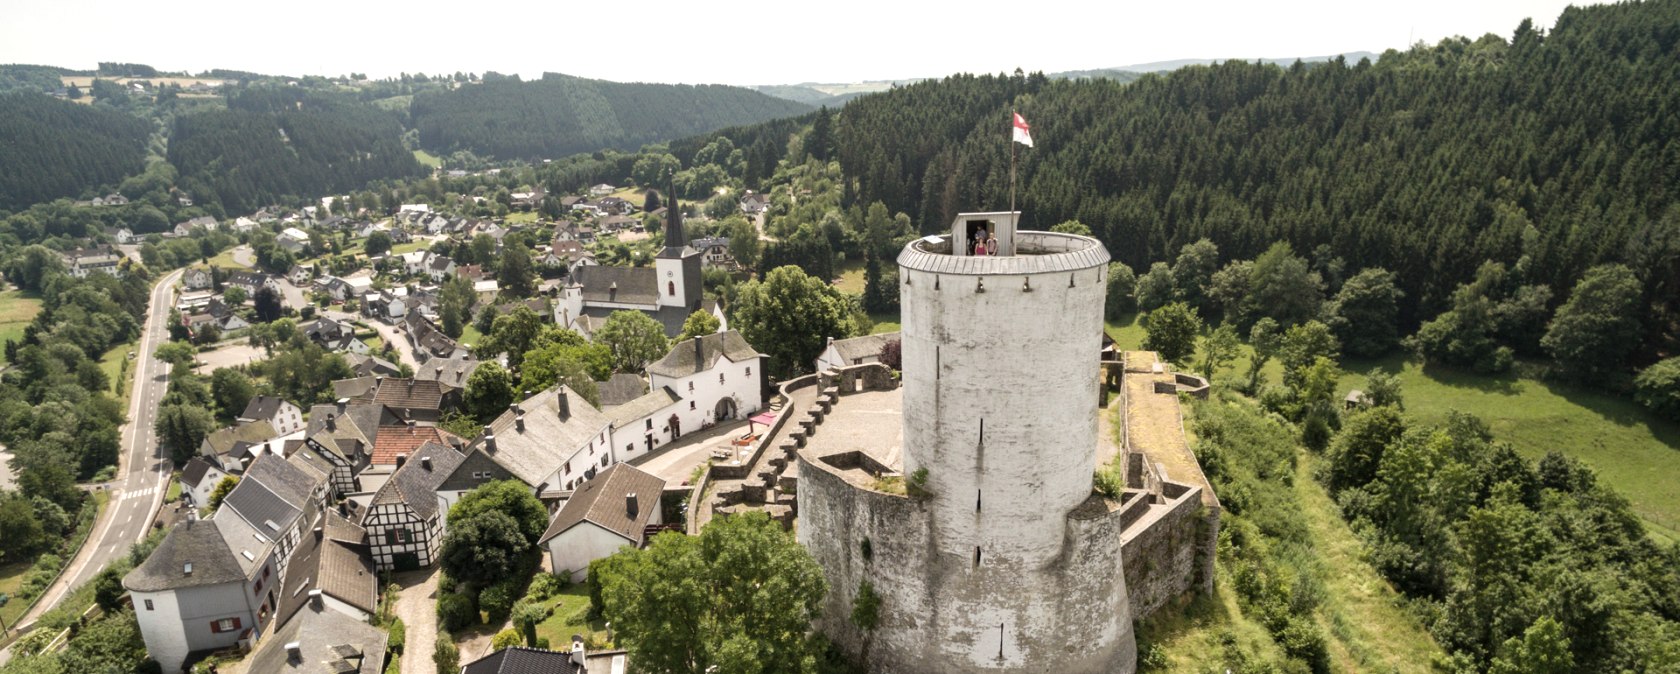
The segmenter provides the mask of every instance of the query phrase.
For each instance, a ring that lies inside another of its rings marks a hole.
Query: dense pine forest
[[[632,150],[646,144],[727,127],[794,115],[809,111],[807,106],[736,87],[709,85],[701,86],[606,82],[547,72],[539,81],[524,82],[511,78],[448,91],[415,95],[411,112],[423,149],[441,154],[466,149],[478,154],[506,158],[544,158],[605,149]]]
[[[229,97],[227,110],[176,116],[168,156],[184,178],[204,184],[218,197],[225,211],[233,213],[249,212],[289,195],[319,195],[357,188],[373,180],[420,176],[425,170],[401,141],[403,129],[398,115],[369,107],[335,101],[293,89],[253,89]]]
[[[1040,76],[961,76],[916,84],[852,101],[836,118],[833,147],[859,202],[879,201],[909,215],[927,232],[941,229],[958,210],[1007,208],[1009,164],[1008,111],[1016,107],[1032,122],[1036,148],[1019,148],[1020,197],[1029,225],[1042,228],[1073,218],[1088,224],[1117,257],[1142,272],[1153,261],[1169,260],[1183,246],[1206,236],[1226,258],[1253,258],[1280,239],[1304,254],[1322,245],[1355,268],[1381,267],[1394,272],[1403,291],[1402,314],[1412,324],[1447,307],[1450,293],[1488,260],[1521,267],[1525,282],[1544,284],[1560,299],[1588,267],[1607,262],[1629,263],[1668,323],[1680,307],[1680,86],[1680,2],[1652,2],[1566,10],[1549,34],[1522,23],[1508,42],[1497,35],[1384,54],[1380,60],[1281,67],[1234,62],[1145,77],[1133,83],[1055,80]]]
[[[114,183],[141,170],[152,125],[119,111],[92,107],[26,93],[0,94],[0,147],[4,148],[5,161],[0,161],[0,208],[14,209],[80,192],[85,186]]]

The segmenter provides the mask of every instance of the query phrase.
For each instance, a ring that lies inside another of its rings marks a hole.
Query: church
[[[626,310],[641,311],[661,323],[668,338],[680,334],[684,322],[694,311],[705,311],[720,319],[720,331],[729,329],[721,308],[714,300],[703,298],[702,275],[703,254],[689,245],[683,229],[681,212],[676,208],[668,208],[664,235],[664,246],[657,256],[653,268],[597,265],[581,266],[575,269],[555,306],[554,317],[556,324],[570,328],[590,337],[613,312]]]

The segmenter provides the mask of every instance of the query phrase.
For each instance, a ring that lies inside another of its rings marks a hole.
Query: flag
[[[1030,127],[1024,118],[1017,113],[1012,113],[1013,117],[1013,140],[1030,147],[1034,145],[1030,133]]]

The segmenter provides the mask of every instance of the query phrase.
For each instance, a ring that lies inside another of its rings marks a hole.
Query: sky
[[[1275,0],[1182,0],[1146,3],[1085,0],[926,2],[911,0],[772,1],[764,0],[605,2],[485,0],[447,3],[364,0],[257,2],[234,0],[0,0],[0,63],[31,63],[92,70],[99,61],[143,63],[169,71],[219,68],[295,76],[364,73],[376,79],[405,72],[439,73],[496,71],[535,77],[546,71],[616,81],[750,85],[847,82],[938,77],[960,72],[1068,71],[1188,58],[1279,58],[1394,49],[1462,34],[1473,39],[1489,32],[1508,38],[1524,17],[1549,30],[1568,2],[1561,0]]]

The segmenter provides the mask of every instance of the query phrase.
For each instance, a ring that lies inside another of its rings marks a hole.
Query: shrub
[[[491,644],[493,651],[503,649],[509,647],[522,645],[523,640],[520,634],[515,630],[510,628],[499,631],[493,636]]]
[[[437,609],[439,623],[442,628],[451,631],[478,624],[479,620],[478,612],[470,596],[464,593],[451,592],[440,594]]]
[[[433,658],[438,672],[455,672],[459,670],[459,653],[453,641],[452,635],[445,631],[439,631],[436,636]]]
[[[1673,420],[1680,420],[1680,357],[1673,357],[1658,362],[1648,367],[1639,374],[1635,381],[1637,400],[1655,413]]]
[[[400,654],[403,650],[406,640],[406,629],[403,621],[399,618],[394,618],[387,627],[388,637],[388,650],[394,653]]]
[[[549,599],[565,589],[567,585],[566,581],[557,575],[546,573],[538,573],[528,587],[526,597],[530,599],[541,600]]]
[[[438,593],[443,594],[452,593],[456,591],[457,587],[457,582],[452,576],[447,573],[439,573]]]
[[[865,579],[861,584],[853,603],[853,607],[850,618],[853,624],[866,632],[872,631],[879,625],[879,613],[881,602],[879,595],[874,591],[872,583]]]
[[[925,467],[920,467],[911,473],[905,481],[905,491],[910,497],[918,499],[925,499],[932,496],[932,492],[927,489],[928,475],[928,469]]]
[[[516,589],[513,583],[505,581],[486,588],[479,594],[479,608],[486,613],[492,623],[499,622],[508,616],[514,602]]]

